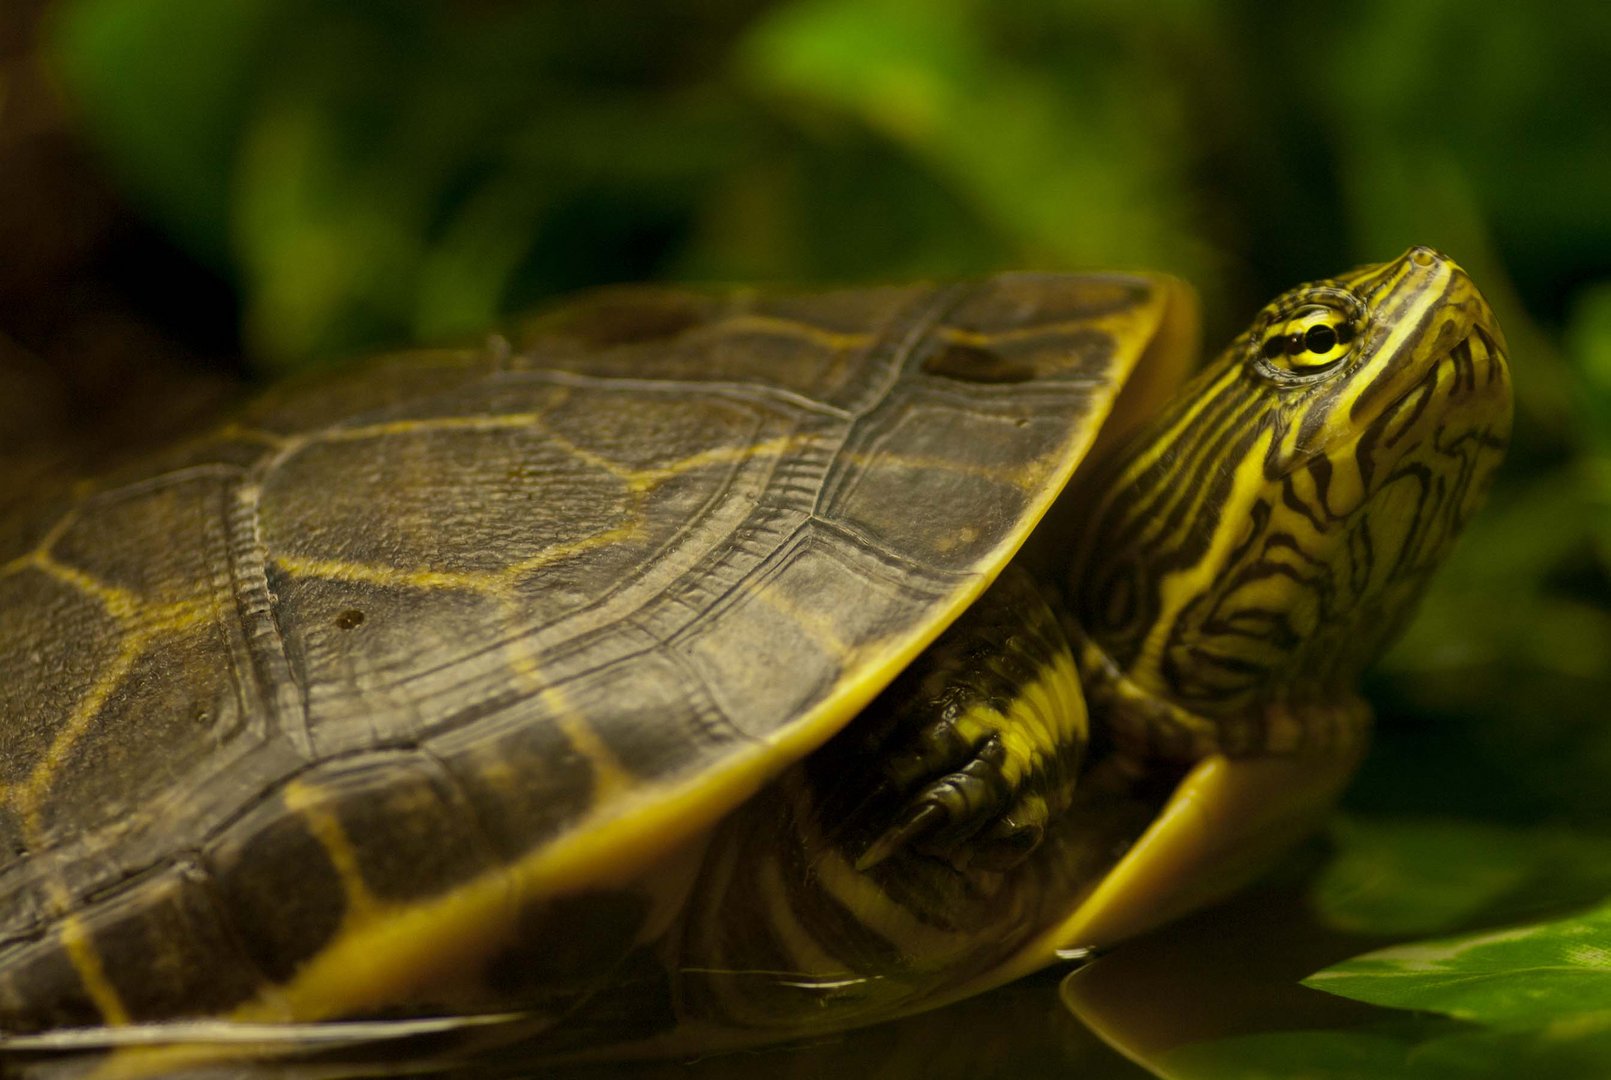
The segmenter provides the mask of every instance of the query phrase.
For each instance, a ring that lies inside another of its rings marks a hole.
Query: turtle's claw
[[[962,870],[973,864],[1003,870],[1025,857],[1038,843],[1043,830],[1044,801],[1031,798],[1008,780],[1003,768],[1007,756],[999,734],[993,734],[976,747],[973,756],[958,769],[946,773],[918,789],[897,814],[893,823],[875,838],[856,861],[858,871],[878,865],[904,847],[949,859]]]

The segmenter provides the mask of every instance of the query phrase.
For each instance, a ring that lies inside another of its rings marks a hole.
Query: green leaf
[[[1542,1027],[1569,1017],[1611,1016],[1611,905],[1580,915],[1549,922],[1460,937],[1394,946],[1349,960],[1308,977],[1305,986],[1388,1007],[1441,1012],[1451,1017],[1511,1027]]]

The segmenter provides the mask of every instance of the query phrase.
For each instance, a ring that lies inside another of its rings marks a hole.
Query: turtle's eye
[[[1307,304],[1277,318],[1264,328],[1257,349],[1257,356],[1269,370],[1299,375],[1315,374],[1334,367],[1352,352],[1359,329],[1351,314],[1325,304]]]

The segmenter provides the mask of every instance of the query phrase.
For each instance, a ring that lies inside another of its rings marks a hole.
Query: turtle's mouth
[[[1511,395],[1507,356],[1496,325],[1490,319],[1473,323],[1468,332],[1433,364],[1423,379],[1403,389],[1382,412],[1393,428],[1429,427],[1436,442],[1442,443],[1465,432],[1502,430],[1500,436],[1508,436],[1511,407]],[[1397,440],[1390,436],[1383,444],[1390,446]]]
[[[1451,464],[1450,457],[1492,456],[1497,459],[1508,441],[1512,404],[1507,352],[1502,334],[1488,306],[1477,297],[1474,304],[1446,307],[1439,341],[1417,361],[1411,343],[1374,386],[1366,387],[1350,408],[1355,436],[1345,444],[1361,469],[1365,495],[1409,461],[1419,461],[1436,472]],[[1335,459],[1339,448],[1327,452]]]
[[[1497,380],[1508,386],[1506,353],[1496,324],[1486,320],[1473,323],[1469,330],[1437,363],[1440,377],[1447,377],[1458,383],[1464,381],[1467,390],[1476,390],[1491,385]]]
[[[1431,527],[1454,534],[1479,503],[1492,472],[1508,445],[1511,420],[1511,391],[1506,354],[1497,329],[1490,317],[1474,319],[1463,336],[1423,369],[1424,373],[1384,402],[1376,414],[1362,424],[1350,450],[1361,483],[1362,509],[1380,503],[1368,513],[1376,518],[1409,511],[1392,505],[1404,492],[1388,495],[1389,488],[1404,489],[1408,480],[1422,498],[1437,499],[1431,488],[1440,488],[1448,498],[1443,511],[1448,518]]]

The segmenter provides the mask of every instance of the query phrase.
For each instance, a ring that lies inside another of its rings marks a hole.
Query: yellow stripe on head
[[[1491,311],[1463,269],[1430,249],[1416,247],[1397,260],[1291,290],[1277,299],[1122,453],[1093,502],[1093,519],[1071,574],[1080,627],[1128,680],[1161,703],[1219,723],[1223,749],[1255,753],[1271,744],[1270,717],[1289,707],[1334,705],[1351,692],[1360,670],[1382,651],[1484,491],[1508,439],[1511,404],[1503,340]]]

